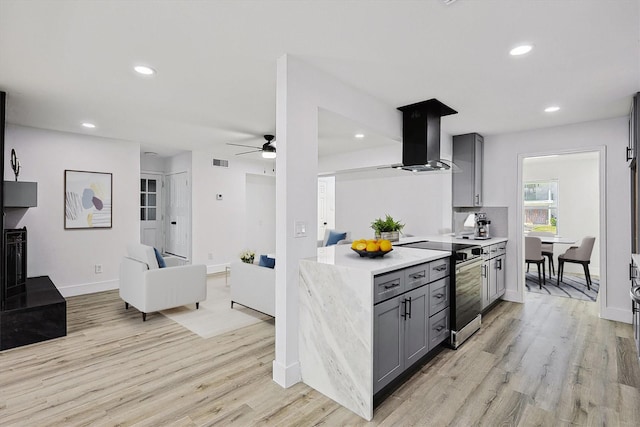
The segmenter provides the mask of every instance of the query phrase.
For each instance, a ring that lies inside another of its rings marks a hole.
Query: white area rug
[[[212,337],[266,320],[272,319],[271,317],[256,311],[237,304],[231,310],[230,303],[230,288],[225,283],[225,275],[214,275],[207,278],[207,300],[200,303],[200,308],[196,311],[195,304],[162,311],[162,314],[198,335],[204,338]]]

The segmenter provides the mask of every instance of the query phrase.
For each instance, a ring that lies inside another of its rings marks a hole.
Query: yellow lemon
[[[392,243],[388,240],[384,240],[384,239],[379,242],[381,251],[386,252],[390,251],[392,248]]]
[[[367,243],[359,242],[358,242],[355,247],[356,250],[366,250],[367,246]]]
[[[380,247],[377,242],[373,241],[366,244],[366,251],[369,252],[378,252],[380,249]]]

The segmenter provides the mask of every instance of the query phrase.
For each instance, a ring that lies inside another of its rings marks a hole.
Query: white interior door
[[[157,248],[161,251],[164,250],[163,228],[162,189],[162,176],[155,174],[141,174],[140,183],[140,227],[141,233],[140,240],[142,244],[148,245]]]
[[[167,175],[165,179],[166,185],[166,220],[165,224],[166,234],[166,243],[165,252],[174,255],[187,259],[189,258],[190,236],[190,189],[186,171],[175,174]]]
[[[335,177],[330,176],[328,177],[322,177],[318,178],[318,240],[323,240],[326,229],[335,229]]]

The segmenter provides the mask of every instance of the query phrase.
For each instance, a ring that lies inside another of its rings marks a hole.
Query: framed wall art
[[[64,229],[81,229],[112,228],[112,173],[107,173],[70,170],[65,170],[65,196]]]

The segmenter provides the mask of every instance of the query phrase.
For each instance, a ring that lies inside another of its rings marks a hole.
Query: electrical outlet
[[[212,253],[208,253],[208,259],[211,260],[213,259],[213,255]]]
[[[97,264],[94,266],[95,270],[95,274],[101,274],[102,272],[102,266],[101,264]]]

